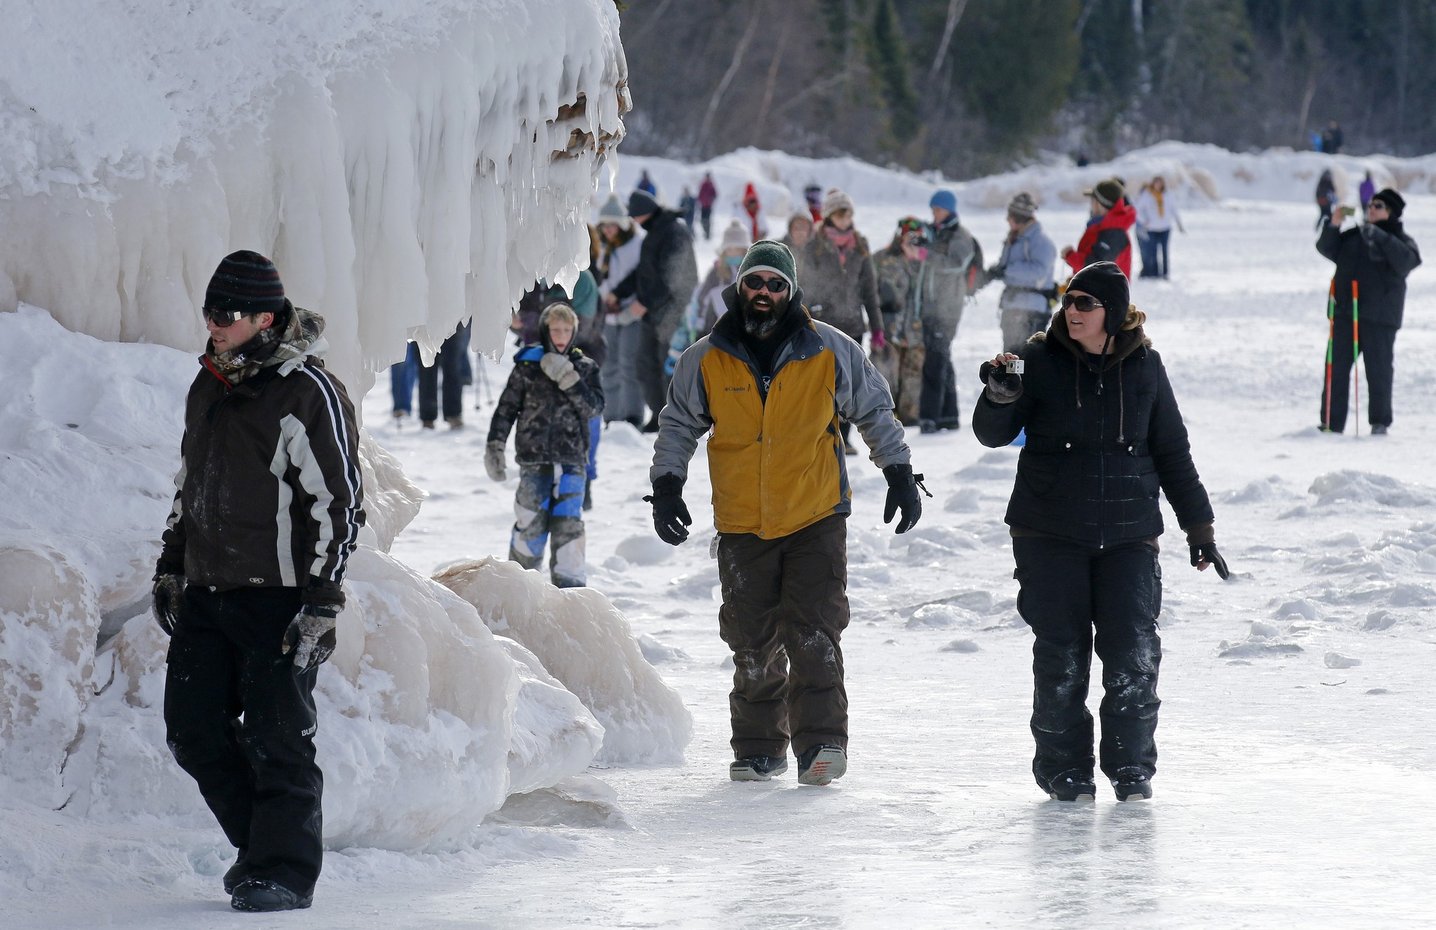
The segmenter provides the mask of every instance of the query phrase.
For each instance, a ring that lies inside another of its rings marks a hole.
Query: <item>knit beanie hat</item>
[[[645,191],[636,188],[629,196],[627,207],[629,217],[638,217],[650,215],[657,212],[660,208],[656,199]]]
[[[220,263],[210,281],[205,295],[204,308],[251,315],[266,312],[283,315],[287,304],[283,287],[277,268],[268,258],[253,251],[241,250],[227,255]]]
[[[1025,222],[1034,218],[1037,208],[1037,204],[1031,195],[1024,191],[1014,196],[1007,206],[1007,214],[1015,219]]]
[[[739,278],[755,271],[767,271],[779,275],[787,281],[790,289],[796,289],[796,266],[793,254],[784,244],[773,240],[763,239],[750,246],[739,269]]]
[[[1130,304],[1130,293],[1128,279],[1114,262],[1102,261],[1088,265],[1076,273],[1068,282],[1065,288],[1066,292],[1081,291],[1091,295],[1099,300],[1105,308],[1105,331],[1112,336],[1116,336],[1125,320]]]
[[[824,220],[828,219],[832,214],[841,210],[847,210],[855,213],[853,200],[844,192],[837,188],[831,188],[824,197],[821,209],[821,215]]]
[[[1386,205],[1391,219],[1398,219],[1404,210],[1405,201],[1398,192],[1390,188],[1386,188],[1373,195],[1371,199],[1380,201]]]
[[[958,212],[958,201],[954,192],[947,189],[940,189],[933,194],[929,202],[929,208],[935,207],[944,209],[955,216]]]
[[[625,230],[631,228],[631,219],[616,195],[610,195],[598,212],[598,225],[613,224]]]
[[[1085,195],[1093,198],[1105,209],[1109,209],[1117,203],[1126,193],[1123,185],[1117,178],[1109,178],[1098,183],[1091,189],[1084,191]]]
[[[724,231],[719,250],[720,254],[731,250],[747,250],[750,244],[750,238],[743,225],[734,219]]]

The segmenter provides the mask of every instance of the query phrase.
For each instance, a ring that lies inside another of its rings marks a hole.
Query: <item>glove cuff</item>
[[[911,464],[904,463],[885,466],[882,470],[887,483],[890,488],[903,488],[916,485]]]
[[[1189,546],[1200,546],[1214,543],[1214,525],[1210,522],[1186,527],[1186,538]]]
[[[671,473],[661,475],[652,481],[653,497],[674,496],[681,496],[685,481],[682,477]]]
[[[329,617],[337,616],[345,604],[345,595],[339,583],[311,577],[302,592],[301,599],[304,612]]]

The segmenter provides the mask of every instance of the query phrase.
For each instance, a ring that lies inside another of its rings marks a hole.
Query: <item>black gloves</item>
[[[897,512],[901,510],[901,517],[894,532],[898,534],[904,533],[916,525],[921,516],[922,509],[919,486],[929,497],[933,496],[921,485],[924,476],[913,474],[910,464],[895,464],[883,467],[883,474],[889,485],[884,511],[884,523],[890,523]]]
[[[682,497],[683,479],[674,474],[664,474],[653,481],[653,494],[643,498],[652,504],[655,529],[659,538],[671,545],[677,546],[687,539],[689,534],[686,528],[692,524],[692,519]]]
[[[153,611],[158,624],[167,636],[172,636],[176,627],[182,619],[183,609],[183,598],[186,582],[185,575],[158,571],[153,579]]]
[[[1222,580],[1228,580],[1230,572],[1226,562],[1213,542],[1202,543],[1189,545],[1191,565],[1203,569],[1206,563],[1212,565]]]
[[[1010,404],[1020,398],[1023,392],[1022,378],[1020,374],[1007,371],[1005,365],[996,364],[992,361],[984,361],[980,366],[979,377],[987,387],[985,392],[988,399],[997,404]]]
[[[331,656],[338,643],[335,630],[338,608],[325,606],[305,606],[291,621],[284,633],[281,648],[281,654],[294,653],[294,665],[299,672],[304,673],[316,668]]]

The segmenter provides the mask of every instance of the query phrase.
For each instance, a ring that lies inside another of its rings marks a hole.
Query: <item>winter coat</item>
[[[864,332],[883,328],[877,288],[876,272],[867,240],[854,230],[855,246],[844,260],[826,232],[825,224],[814,229],[812,237],[803,249],[801,260],[802,275],[800,280],[813,316],[833,326],[856,341],[861,342]]]
[[[1157,232],[1170,231],[1179,221],[1178,211],[1168,191],[1159,199],[1155,192],[1149,187],[1143,189],[1138,195],[1134,208],[1136,212],[1136,224],[1147,231]]]
[[[1349,321],[1352,317],[1352,283],[1357,282],[1359,323],[1401,328],[1403,320],[1407,275],[1422,262],[1416,243],[1405,232],[1399,220],[1387,220],[1377,224],[1366,223],[1343,231],[1328,221],[1323,222],[1316,246],[1319,253],[1335,263],[1334,290],[1337,318]]]
[[[1002,270],[1004,289],[999,299],[999,309],[1014,310],[1046,313],[1049,308],[1047,294],[1054,289],[1054,267],[1057,256],[1056,247],[1037,221],[1033,221],[1013,237],[1005,241],[997,264]]]
[[[1315,199],[1317,204],[1323,211],[1327,211],[1333,204],[1336,198],[1336,190],[1332,176],[1329,170],[1323,172],[1318,181],[1315,191]]]
[[[639,263],[644,235],[643,230],[635,227],[630,238],[614,246],[605,240],[601,243],[599,262],[599,292],[601,300],[624,285],[629,292],[628,297],[619,301],[619,309],[615,311],[605,310],[605,324],[626,325],[638,320],[629,308],[633,301],[634,276]]]
[[[515,364],[496,406],[487,440],[505,442],[516,421],[515,456],[518,465],[561,464],[586,466],[590,439],[589,420],[603,412],[603,398],[598,365],[576,348],[570,348],[566,354],[580,376],[579,381],[567,391],[561,390],[556,382],[542,371],[539,362],[549,349],[541,345],[531,345],[520,349],[515,357]]]
[[[669,351],[664,368],[665,374],[671,376],[682,353],[697,340],[710,332],[718,320],[728,309],[723,300],[723,290],[736,279],[736,268],[724,267],[721,257],[710,269],[702,282],[697,286],[685,310],[683,321],[675,331],[669,345]]]
[[[896,242],[877,254],[874,259],[878,282],[879,304],[884,317],[888,341],[908,345],[921,345],[922,287],[927,266],[925,259],[916,261],[909,259]]]
[[[1191,458],[1188,435],[1162,362],[1140,327],[1120,332],[1110,353],[1099,361],[1070,338],[1064,316],[1058,313],[1046,332],[1033,337],[1019,353],[1025,361],[1021,395],[1009,404],[997,404],[983,391],[971,419],[975,436],[987,447],[1007,446],[1025,427],[1026,437],[1005,519],[1016,535],[1048,535],[1099,548],[1157,538],[1164,530],[1157,492],[1164,492],[1183,530],[1203,532],[1213,519],[1210,502]]]
[[[354,408],[342,383],[325,369],[320,359],[327,349],[322,316],[294,307],[280,346],[235,383],[220,374],[212,353],[200,358],[202,368],[189,389],[173,507],[163,537],[160,571],[184,574],[190,583],[222,590],[253,587],[326,587],[342,601],[339,585],[365,519]]]
[[[856,424],[878,468],[910,462],[903,431],[894,417],[888,385],[863,354],[862,348],[835,328],[807,317],[801,289],[790,296],[805,319],[777,350],[771,378],[763,378],[743,342],[742,314],[737,309],[736,285],[723,292],[729,309],[712,331],[683,354],[674,373],[655,446],[651,480],[670,473],[686,481],[688,464],[702,435],[709,434],[707,447],[716,528],[723,533],[753,533],[766,540],[787,536],[830,515],[850,513],[851,493],[840,426],[842,419]]]
[[[1075,249],[1066,256],[1065,260],[1074,273],[1095,262],[1114,261],[1126,276],[1131,277],[1131,243],[1128,231],[1136,221],[1136,210],[1124,199],[1120,200],[1102,216],[1091,219]]]
[[[692,233],[680,216],[673,211],[661,208],[642,225],[646,233],[640,251],[639,263],[631,282],[620,282],[611,291],[622,302],[634,296],[647,310],[645,318],[651,325],[656,326],[681,313],[698,280]]]
[[[604,314],[598,312],[598,290],[594,275],[587,269],[583,269],[579,274],[574,286],[571,303],[579,320],[574,339],[575,346],[601,368],[606,357],[606,338],[603,330]]]
[[[716,201],[718,195],[716,187],[711,178],[705,176],[704,180],[700,183],[697,199],[700,206],[706,209],[711,209]]]
[[[953,216],[933,230],[929,247],[922,301],[921,317],[926,325],[941,332],[956,333],[966,300],[982,283],[983,262],[981,249],[974,237]]]

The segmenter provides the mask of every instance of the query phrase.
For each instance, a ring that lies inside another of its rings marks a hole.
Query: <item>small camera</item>
[[[1025,367],[1024,359],[1016,359],[1005,362],[1004,369],[1007,374],[1015,374],[1020,375],[1024,373]]]
[[[928,236],[922,233],[919,233],[912,237],[910,241],[913,246],[918,247],[926,247],[931,244]]]

